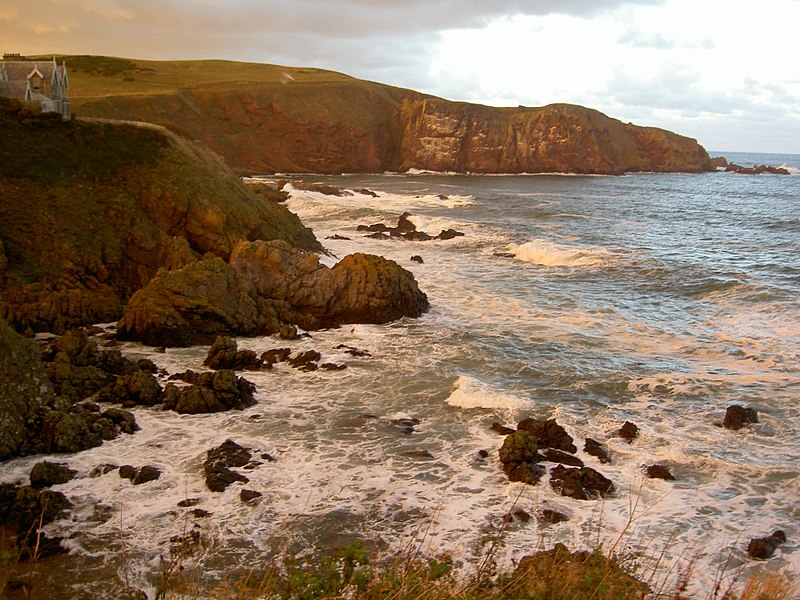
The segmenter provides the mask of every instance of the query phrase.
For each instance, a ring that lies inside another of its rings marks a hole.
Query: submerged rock
[[[645,467],[645,471],[648,478],[659,479],[671,481],[675,479],[669,468],[663,465],[653,465]]]

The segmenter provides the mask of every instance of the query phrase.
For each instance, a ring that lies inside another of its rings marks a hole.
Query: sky
[[[413,89],[450,99],[500,106],[540,106],[561,101],[591,107],[622,121],[668,129],[697,139],[708,151],[800,153],[800,0],[385,0],[4,0],[0,6],[0,52],[89,54],[160,60],[216,58],[329,69],[366,79]]]

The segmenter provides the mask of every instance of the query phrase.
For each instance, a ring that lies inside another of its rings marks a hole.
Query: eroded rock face
[[[321,265],[317,255],[301,251],[282,241],[237,243],[229,262],[213,256],[175,271],[161,271],[148,285],[133,296],[118,324],[118,336],[125,339],[135,339],[154,346],[179,346],[212,343],[218,335],[271,335],[287,325],[296,325],[307,330],[338,326],[347,323],[384,323],[405,316],[418,317],[428,308],[427,298],[419,289],[412,274],[393,262],[377,256],[357,254],[347,256],[331,269]]]
[[[563,172],[612,174],[627,171],[699,171],[712,169],[708,155],[696,141],[659,129],[626,125],[593,109],[558,103],[541,108],[497,108],[449,101],[391,87],[352,79],[334,82],[326,77],[324,82],[304,81],[303,87],[259,82],[233,89],[224,88],[182,90],[180,95],[149,98],[142,95],[105,101],[96,99],[81,106],[81,113],[156,122],[168,120],[221,155],[239,172],[312,172],[321,173],[403,171],[413,167],[426,170],[483,173]],[[232,109],[242,113],[231,119]]]

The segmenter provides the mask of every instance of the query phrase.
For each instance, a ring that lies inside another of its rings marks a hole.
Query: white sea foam
[[[493,388],[487,384],[469,376],[460,375],[453,385],[453,390],[446,400],[447,404],[461,408],[489,408],[505,410],[520,410],[532,407],[528,399],[503,392]]]
[[[541,239],[535,239],[523,244],[510,246],[510,251],[517,259],[537,265],[549,267],[594,267],[606,264],[612,259],[611,253],[603,248],[582,247],[558,243]]]

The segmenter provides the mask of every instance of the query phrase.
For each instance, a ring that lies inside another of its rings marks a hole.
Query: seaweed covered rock
[[[427,298],[419,289],[413,275],[392,261],[377,256],[358,254],[346,256],[332,268],[321,265],[318,255],[299,250],[282,241],[240,242],[235,246],[228,263],[217,257],[210,257],[175,271],[162,271],[132,297],[118,325],[118,336],[123,339],[135,339],[154,346],[182,346],[214,342],[219,335],[268,335],[280,332],[284,327],[295,325],[307,330],[338,326],[347,323],[384,323],[405,316],[418,317],[428,308]]]
[[[35,489],[39,489],[50,486],[67,482],[74,478],[77,472],[63,464],[47,461],[43,461],[36,464],[32,469],[29,476],[31,487]]]
[[[537,462],[541,457],[538,453],[537,441],[533,434],[524,430],[518,430],[507,436],[499,451],[499,457],[503,470],[511,481],[517,481],[535,485],[544,474],[546,470]]]

